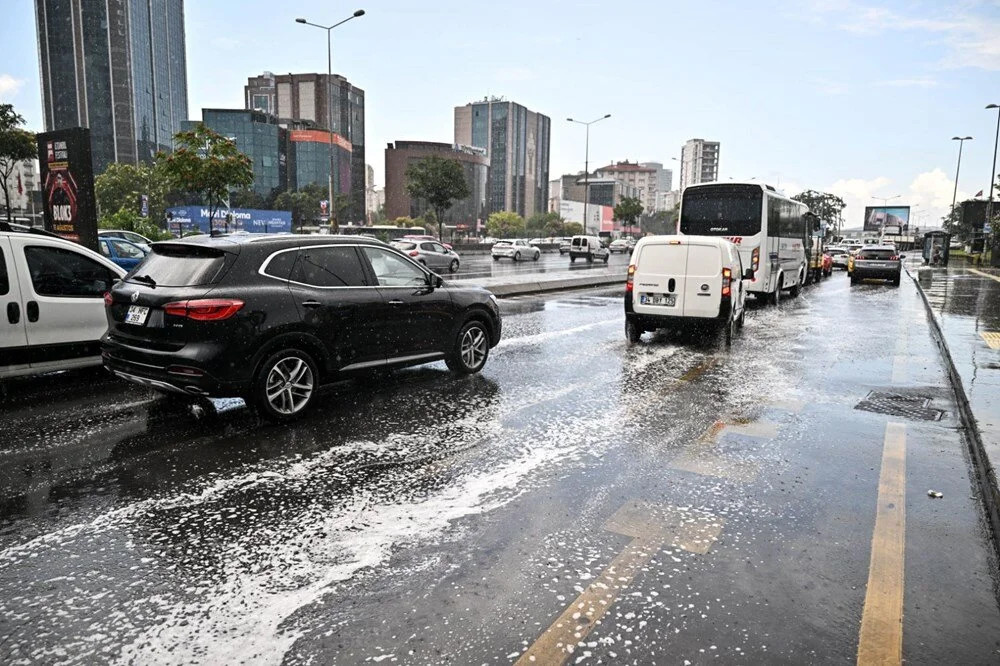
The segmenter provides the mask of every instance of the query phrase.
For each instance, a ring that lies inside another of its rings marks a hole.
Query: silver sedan
[[[433,271],[445,270],[454,273],[459,270],[460,262],[458,254],[435,241],[400,240],[392,243],[392,246]]]

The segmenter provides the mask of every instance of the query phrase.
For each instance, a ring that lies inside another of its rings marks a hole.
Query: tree
[[[265,198],[252,189],[248,188],[244,188],[230,193],[230,206],[234,208],[260,209],[265,210],[270,208]]]
[[[439,239],[443,240],[443,227],[445,214],[455,201],[468,197],[471,193],[462,165],[456,160],[441,158],[437,156],[429,156],[409,166],[406,172],[407,183],[406,188],[411,197],[425,200],[434,210],[438,223]]]
[[[0,184],[3,192],[8,224],[12,221],[12,215],[8,180],[19,162],[30,159],[36,156],[36,140],[34,134],[19,127],[25,123],[23,116],[14,111],[12,104],[0,104]]]
[[[523,218],[515,212],[507,211],[499,211],[489,215],[486,224],[486,231],[490,236],[502,238],[523,233],[525,226],[525,222]]]
[[[642,214],[644,207],[640,199],[631,197],[623,197],[619,203],[614,206],[614,215],[615,219],[621,222],[626,226],[633,227]]]
[[[291,212],[293,229],[315,220],[321,213],[320,202],[328,198],[328,187],[315,183],[310,183],[295,191],[285,191],[277,196],[273,205],[276,210],[282,210]]]
[[[148,196],[148,218],[158,226],[164,223],[167,205],[178,198],[177,193],[171,192],[167,177],[161,165],[111,163],[105,171],[95,179],[95,195],[99,217],[115,214],[122,209],[134,210],[137,214],[141,211],[141,196]]]
[[[525,226],[527,232],[542,237],[552,237],[561,235],[563,230],[564,222],[557,212],[547,212],[545,213],[535,213],[526,221]]]
[[[842,211],[846,207],[846,203],[839,197],[834,194],[810,190],[806,190],[792,197],[792,199],[806,204],[811,212],[829,227],[839,231]]]
[[[678,212],[676,208],[664,211],[657,211],[651,214],[645,214],[640,217],[639,222],[640,229],[645,233],[659,235],[672,234],[676,232],[676,224]]]
[[[183,192],[197,193],[203,200],[209,211],[210,221],[214,222],[216,213],[228,198],[231,189],[250,186],[253,182],[252,160],[237,149],[236,143],[200,123],[192,130],[179,132],[174,136],[175,148],[171,154],[157,153],[157,160],[170,186]]]
[[[143,217],[132,207],[123,207],[116,212],[101,216],[98,222],[98,228],[131,231],[144,236],[154,241],[172,239],[173,235],[168,231],[162,229],[148,218]]]
[[[583,228],[582,224],[575,222],[565,222],[562,233],[567,236],[579,235],[583,233]]]

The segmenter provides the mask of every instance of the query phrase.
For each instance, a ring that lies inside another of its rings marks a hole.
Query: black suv
[[[356,237],[318,236],[234,236],[201,236],[155,244],[145,261],[105,295],[109,330],[102,340],[103,363],[114,375],[158,390],[200,396],[243,396],[269,418],[283,420],[295,417],[309,405],[319,384],[369,369],[415,365],[443,359],[454,373],[478,373],[501,336],[501,319],[495,297],[483,288],[451,285],[383,242]]]

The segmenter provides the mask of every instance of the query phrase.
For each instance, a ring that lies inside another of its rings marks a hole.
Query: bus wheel
[[[770,294],[769,299],[772,306],[778,306],[781,300],[781,293],[783,286],[783,279],[779,278],[778,284],[774,292]]]
[[[801,291],[803,276],[803,274],[800,270],[799,277],[799,281],[791,288],[789,293],[791,297],[798,297]]]

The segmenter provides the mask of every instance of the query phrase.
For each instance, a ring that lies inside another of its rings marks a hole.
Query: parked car
[[[637,343],[644,332],[667,327],[707,326],[724,334],[726,344],[731,344],[736,333],[744,324],[746,291],[744,281],[753,279],[753,269],[744,270],[738,248],[731,242],[718,237],[687,235],[681,236],[665,235],[642,238],[637,244],[628,269],[624,303],[626,320],[626,337],[630,344]]]
[[[541,238],[533,238],[529,240],[529,244],[533,246],[538,246],[547,243],[547,239]]]
[[[130,242],[142,248],[145,252],[149,252],[153,241],[142,235],[134,232],[122,230],[98,230],[98,238],[120,238]]]
[[[409,256],[424,266],[434,270],[447,270],[452,273],[458,272],[460,265],[460,256],[451,249],[436,241],[413,241],[404,239],[392,243],[392,246]]]
[[[430,235],[403,235],[400,240],[421,241],[427,241],[440,242],[437,237]],[[441,244],[449,250],[453,249],[453,246],[450,244],[441,242]]]
[[[572,238],[568,237],[558,239],[559,247],[559,251],[560,255],[566,254],[570,251],[571,247]]]
[[[146,256],[149,252],[138,245],[120,238],[108,237],[99,237],[98,241],[101,254],[119,266],[128,271],[136,267]]]
[[[159,391],[198,396],[242,396],[270,420],[288,420],[299,416],[313,401],[320,384],[376,368],[401,367],[443,360],[454,373],[465,374],[480,372],[501,334],[500,312],[494,296],[481,287],[448,284],[417,262],[384,243],[351,237],[286,235],[253,238],[201,237],[156,244],[142,267],[113,288],[106,298],[108,331],[101,344],[105,366],[118,377]]]
[[[78,244],[40,230],[29,230],[0,224],[0,315],[5,318],[0,324],[0,379],[52,371],[100,365],[100,340],[107,328],[103,297],[115,281],[125,276],[125,271],[106,258]]]
[[[576,235],[572,237],[569,254],[572,264],[578,258],[586,259],[590,263],[596,260],[603,260],[606,264],[609,259],[610,253],[609,249],[603,246],[600,239],[595,236]]]
[[[631,253],[633,246],[629,243],[628,239],[620,238],[612,241],[608,248],[610,253],[614,253],[616,252],[624,254]]]
[[[865,279],[880,279],[889,281],[896,286],[900,284],[902,260],[906,255],[899,255],[894,246],[877,245],[879,246],[867,246],[860,250],[853,260],[853,268],[851,276],[851,285],[856,284]]]
[[[496,242],[491,249],[491,254],[494,261],[498,261],[502,258],[509,258],[516,262],[529,258],[536,262],[539,258],[541,253],[539,248],[530,245],[528,241],[524,239],[515,239],[511,240],[501,240]]]

